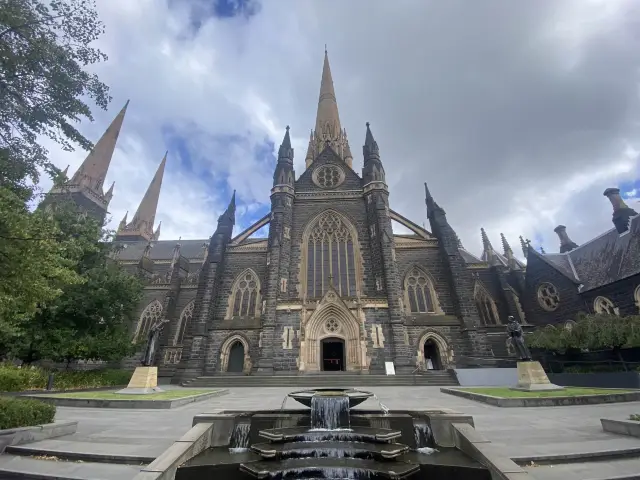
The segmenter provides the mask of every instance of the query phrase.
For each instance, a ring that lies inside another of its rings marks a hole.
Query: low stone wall
[[[627,420],[605,419],[601,419],[601,424],[604,431],[618,434],[631,436],[640,438],[640,421]]]
[[[517,384],[518,378],[516,368],[463,368],[454,370],[460,386],[509,386]]]
[[[560,406],[583,405],[626,402],[640,401],[640,392],[617,392],[613,389],[611,394],[597,395],[571,396],[543,397],[528,397],[506,398],[498,397],[452,388],[441,388],[441,392],[468,399],[485,403],[499,407],[539,407]]]
[[[640,388],[640,372],[630,371],[632,372],[587,373],[548,373],[549,380],[557,385],[578,387],[597,388],[629,388],[636,389]]]
[[[509,458],[504,456],[498,448],[492,445],[492,443],[474,429],[471,425],[465,424],[452,424],[451,426],[455,442],[455,446],[464,453],[476,461],[489,469],[493,480],[511,480],[523,478],[533,478],[529,474],[513,461]]]
[[[2,453],[6,447],[26,444],[58,437],[75,433],[77,429],[78,421],[67,421],[65,422],[57,422],[35,426],[10,429],[0,430],[0,453]]]
[[[42,401],[58,406],[67,407],[106,408],[137,409],[169,409],[227,394],[229,390],[220,389],[213,392],[195,395],[169,400],[159,400],[136,398],[144,395],[131,395],[132,399],[90,399],[59,397],[51,395],[25,395],[25,397],[35,398]]]

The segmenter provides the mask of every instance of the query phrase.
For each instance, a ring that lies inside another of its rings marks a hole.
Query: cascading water
[[[249,447],[250,433],[250,429],[251,425],[247,423],[240,423],[236,424],[231,436],[229,450],[232,453],[242,453],[248,451]]]
[[[344,395],[327,396],[323,395],[314,395],[311,400],[311,429],[321,429],[334,430],[342,428],[349,428],[349,398]]]
[[[427,454],[435,453],[436,449],[432,448],[433,442],[433,435],[430,426],[425,423],[415,423],[414,426],[414,434],[416,445],[416,451],[420,453]]]

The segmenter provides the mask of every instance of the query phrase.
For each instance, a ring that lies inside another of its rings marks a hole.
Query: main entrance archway
[[[321,342],[321,349],[322,361],[321,366],[323,371],[345,371],[345,345],[343,339],[335,337],[326,337]]]
[[[314,372],[321,371],[359,371],[367,368],[366,347],[362,326],[341,300],[334,289],[330,289],[305,323],[302,329],[303,335],[300,344],[299,370],[304,371]]]

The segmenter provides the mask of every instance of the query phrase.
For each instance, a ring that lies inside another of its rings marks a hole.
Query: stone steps
[[[202,376],[183,383],[184,387],[197,388],[222,387],[228,388],[237,387],[293,387],[360,387],[383,386],[457,386],[458,382],[450,372],[442,371],[427,372],[417,375],[382,375],[376,374],[368,375],[346,374],[279,375],[273,376],[218,375],[214,376]]]
[[[132,480],[140,471],[141,466],[98,463],[45,459],[21,456],[5,453],[0,456],[0,477],[4,480],[122,480]]]

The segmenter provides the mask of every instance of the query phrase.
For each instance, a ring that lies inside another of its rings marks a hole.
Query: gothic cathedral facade
[[[562,253],[567,258],[550,262],[523,241],[524,254],[535,267],[535,279],[528,278],[526,265],[517,259],[503,236],[503,253],[496,252],[483,229],[484,253],[478,258],[463,248],[445,213],[424,184],[429,231],[390,208],[383,158],[368,123],[362,151],[364,162],[360,175],[353,170],[350,144],[341,125],[328,58],[325,54],[316,122],[305,157],[305,171],[296,177],[288,126],[279,150],[272,184],[270,213],[249,228],[235,235],[235,192],[209,240],[160,240],[160,226],[153,228],[166,160],[166,153],[132,220],[122,219],[115,239],[114,257],[132,272],[146,278],[145,296],[131,334],[140,339],[155,322],[166,321],[156,359],[161,374],[178,381],[226,373],[266,375],[340,371],[382,374],[390,361],[399,374],[416,370],[495,365],[510,356],[504,325],[511,314],[524,323],[543,323],[545,312],[552,315],[571,287],[580,298],[576,269],[560,268],[560,261],[571,263],[570,253],[581,249],[576,245]],[[114,186],[104,193],[102,187],[126,110],[126,104],[72,179],[53,188],[50,197],[67,194],[89,211],[105,214]],[[640,253],[640,222],[638,214],[627,207],[624,232],[613,230],[612,243],[625,232],[635,252]],[[640,265],[629,268],[629,298],[637,294],[640,309],[639,275]],[[402,225],[411,234],[393,234],[392,221]],[[268,238],[253,235],[268,224]],[[572,312],[567,311],[552,321],[565,321]],[[629,301],[629,313],[636,307]]]

